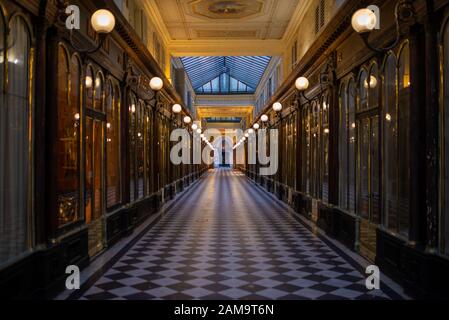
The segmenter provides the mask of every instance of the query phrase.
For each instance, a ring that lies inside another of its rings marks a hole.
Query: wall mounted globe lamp
[[[309,88],[310,84],[310,83],[307,77],[302,76],[298,78],[297,78],[295,82],[295,86],[300,97],[304,98],[304,99],[309,102],[312,100],[305,95],[305,91]]]
[[[91,17],[90,22],[92,28],[98,35],[98,40],[96,44],[92,47],[81,47],[77,45],[73,38],[76,28],[70,28],[70,43],[73,48],[79,53],[83,56],[97,52],[103,45],[105,40],[110,33],[114,30],[116,22],[114,15],[108,10],[104,9],[99,9],[93,13]],[[59,16],[62,21],[64,21],[70,17],[70,14],[65,11],[67,7],[62,1],[58,1]]]
[[[186,124],[190,124],[192,120],[189,116],[185,116],[183,120],[184,123]]]
[[[371,50],[377,53],[384,53],[394,48],[399,44],[403,37],[401,31],[403,24],[408,24],[414,20],[416,13],[412,0],[400,0],[396,3],[394,15],[395,14],[396,33],[394,41],[389,45],[385,47],[376,47],[369,43],[369,35],[376,29],[380,29],[380,9],[376,6],[371,6],[357,10],[353,15],[351,21],[352,28],[359,34],[367,47]]]

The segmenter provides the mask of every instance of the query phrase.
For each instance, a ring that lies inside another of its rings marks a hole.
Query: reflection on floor
[[[354,266],[354,262],[342,252],[337,252],[306,228],[277,204],[263,191],[255,186],[243,175],[229,169],[218,169],[211,172],[175,206],[103,275],[83,288],[81,299],[387,299],[396,297],[388,294],[389,290],[367,291],[364,277]]]

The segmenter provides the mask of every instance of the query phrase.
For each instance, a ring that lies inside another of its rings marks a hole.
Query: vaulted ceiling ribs
[[[242,92],[253,92],[257,87],[267,67],[271,57],[267,56],[207,56],[203,57],[183,57],[181,60],[189,77],[193,87],[200,93],[204,90],[200,89],[205,85],[217,79],[223,74],[228,74],[233,82],[233,78],[239,82],[238,87],[243,89],[238,90]],[[211,83],[211,87],[212,93],[221,93],[215,91]]]

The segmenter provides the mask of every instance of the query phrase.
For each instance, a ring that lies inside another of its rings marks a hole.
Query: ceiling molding
[[[207,124],[207,128],[210,129],[214,129],[218,130],[224,134],[225,134],[225,130],[230,129],[236,130],[237,129],[242,129],[242,124],[241,122],[237,123],[225,123],[217,122],[211,123],[213,122],[208,122]]]
[[[141,2],[146,12],[148,17],[151,17],[152,22],[155,26],[156,29],[164,43],[165,46],[167,47],[172,40],[168,30],[164,21],[155,2],[155,0],[146,0]]]
[[[311,4],[315,2],[315,0],[300,0],[294,13],[286,30],[282,39],[283,43],[284,41],[285,46],[288,46],[296,35],[298,31],[306,13],[311,5]]]
[[[285,49],[283,41],[279,40],[219,40],[212,39],[208,40],[194,40],[190,41],[186,40],[181,40],[171,41],[168,46],[168,49],[173,56],[222,56],[227,55],[232,56],[258,56],[262,55],[271,56],[281,56]]]
[[[190,28],[187,22],[186,21],[186,17],[181,4],[180,0],[176,0],[177,8],[183,26],[188,40],[191,40],[192,36],[191,38],[192,33]]]
[[[251,119],[253,115],[254,106],[232,106],[226,107],[206,106],[197,107],[197,115],[199,119],[206,118],[212,118],[216,117],[221,118],[237,117]]]
[[[200,94],[202,95],[197,95],[196,104],[198,106],[213,106],[217,107],[242,105],[247,106],[249,105],[254,106],[254,95],[250,94],[248,95],[244,94],[238,95],[206,95]]]
[[[268,23],[267,21],[267,25],[264,29],[264,36],[261,38],[264,40],[266,40],[270,30],[270,26],[272,25],[273,19],[274,16],[278,6],[279,1],[273,1],[272,3],[272,7],[270,10],[270,17]]]
[[[214,21],[213,25],[210,23],[202,21],[203,22],[194,22],[188,23],[194,28],[200,28],[213,30],[219,28],[232,30],[236,30],[229,27],[229,23],[218,21]],[[287,28],[289,24],[289,21],[282,21],[262,22],[253,22],[249,21],[244,24],[252,28],[265,28],[269,26],[281,28]],[[169,28],[178,28],[183,26],[182,22],[176,21],[171,21],[164,24]],[[183,39],[179,39],[180,42]],[[262,40],[264,39],[259,39]]]

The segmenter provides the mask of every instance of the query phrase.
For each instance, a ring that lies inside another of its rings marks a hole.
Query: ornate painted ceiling
[[[156,29],[171,55],[176,57],[189,56],[253,56],[257,55],[278,56],[284,54],[284,49],[294,37],[306,12],[307,8],[316,0],[137,0],[142,3]]]
[[[172,40],[219,39],[278,39],[282,38],[298,5],[299,0],[185,0],[156,0],[155,4]]]

